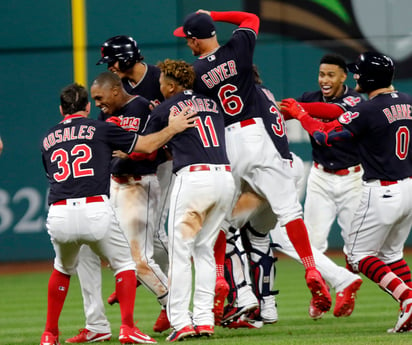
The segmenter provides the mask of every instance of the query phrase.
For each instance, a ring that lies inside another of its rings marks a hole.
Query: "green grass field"
[[[355,311],[349,318],[334,318],[332,310],[320,320],[314,321],[309,318],[307,311],[310,295],[305,283],[303,267],[296,262],[282,256],[277,263],[277,272],[276,287],[281,293],[277,296],[279,320],[276,324],[266,325],[260,329],[229,329],[217,327],[214,336],[210,338],[193,338],[184,342],[193,345],[209,343],[213,344],[260,345],[266,344],[287,345],[300,344],[340,344],[344,345],[359,344],[371,344],[375,345],[386,344],[412,344],[412,334],[387,334],[386,330],[396,323],[398,312],[398,304],[388,295],[378,288],[375,284],[364,278],[364,283],[359,291]],[[38,344],[45,325],[47,297],[47,285],[50,272],[45,273],[31,273],[8,275],[0,275],[0,345],[31,344]],[[82,302],[77,277],[73,276],[67,299],[60,319],[61,343],[78,332],[78,329],[84,327],[84,318]],[[151,330],[160,310],[156,298],[143,287],[139,287],[137,291],[135,318],[140,329],[155,338],[159,344],[165,344],[168,333],[158,334]],[[111,306],[107,305],[106,312],[111,323],[113,336],[111,341],[104,344],[120,344],[117,339],[120,323],[119,305]],[[110,270],[103,269],[103,291],[105,299],[114,289],[114,280]],[[343,264],[343,260],[335,259],[338,263]],[[411,263],[412,257],[407,258]],[[333,301],[335,294],[332,290]]]

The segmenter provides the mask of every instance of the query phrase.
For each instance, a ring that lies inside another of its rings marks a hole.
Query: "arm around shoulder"
[[[197,113],[191,110],[190,107],[185,107],[182,111],[177,114],[170,112],[169,117],[169,121],[168,126],[157,132],[146,135],[141,135],[139,136],[134,148],[134,152],[152,153],[154,151],[165,145],[169,141],[173,138],[173,136],[183,131],[188,128],[196,126],[193,118]]]

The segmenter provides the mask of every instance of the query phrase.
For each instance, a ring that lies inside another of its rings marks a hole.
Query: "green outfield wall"
[[[248,10],[258,14],[262,22],[255,53],[255,62],[259,68],[265,85],[270,88],[278,99],[298,96],[305,91],[317,89],[318,60],[325,52],[337,52],[352,60],[363,50],[375,49],[391,55],[400,65],[394,86],[403,91],[412,92],[412,66],[410,58],[412,49],[412,22],[408,18],[410,0],[316,1],[271,1],[209,0],[147,1],[125,0],[117,3],[106,0],[72,0],[84,5],[86,22],[84,36],[86,41],[84,69],[88,87],[96,75],[104,70],[105,66],[96,66],[102,42],[113,35],[124,34],[133,36],[139,45],[147,63],[154,64],[165,58],[180,58],[191,62],[194,58],[182,39],[175,38],[172,33],[176,26],[181,24],[185,15],[200,8],[211,10]],[[41,162],[40,145],[44,132],[60,120],[58,108],[60,88],[74,81],[75,68],[74,63],[72,9],[71,0],[61,1],[41,0],[37,1],[21,0],[0,3],[0,20],[2,27],[0,34],[0,92],[1,96],[0,119],[0,133],[4,143],[4,150],[0,158],[0,262],[51,259],[54,253],[45,226],[47,210],[47,183]],[[305,160],[307,169],[311,163],[311,152],[307,135],[297,123],[289,123],[288,128],[291,149]],[[217,28],[220,42],[224,43],[230,36],[235,26],[218,22]],[[339,248],[343,245],[336,225],[329,241],[332,248]],[[374,8],[374,17],[364,11],[366,4]],[[92,105],[92,118],[97,116],[97,109]]]

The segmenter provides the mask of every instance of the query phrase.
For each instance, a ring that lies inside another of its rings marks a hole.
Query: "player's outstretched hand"
[[[176,114],[172,111],[170,112],[169,117],[169,122],[168,127],[172,129],[174,133],[179,133],[183,131],[188,128],[196,126],[195,125],[193,116],[194,117],[198,113],[194,111],[188,106],[187,106],[180,112]]]
[[[296,100],[292,98],[287,98],[289,99],[283,99],[280,104],[280,108],[282,113],[286,116],[289,116],[299,120],[305,115],[308,113],[304,110],[304,109]]]

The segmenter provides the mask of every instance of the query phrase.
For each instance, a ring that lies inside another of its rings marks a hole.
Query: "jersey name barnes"
[[[233,76],[238,74],[235,61],[233,60],[229,60],[215,67],[202,75],[201,79],[209,89],[213,88],[214,86],[227,79]],[[208,59],[214,57],[214,55],[208,57]]]
[[[391,123],[398,120],[412,120],[411,111],[412,106],[409,104],[395,104],[397,105],[393,105],[389,108],[384,108],[383,111],[387,118],[389,123]]]
[[[208,98],[203,98],[193,97],[192,99],[188,99],[181,101],[180,101],[175,105],[170,108],[170,109],[174,114],[178,114],[181,111],[186,107],[189,106],[193,111],[200,112],[207,112],[218,113],[219,111],[217,104],[217,103],[212,100]],[[186,90],[188,91],[184,91],[185,94],[191,94],[191,91]]]
[[[44,138],[43,143],[44,150],[47,151],[56,144],[69,141],[81,139],[88,140],[92,140],[96,129],[94,126],[84,125],[74,126],[66,127],[63,129],[58,129],[48,134],[48,136]]]

